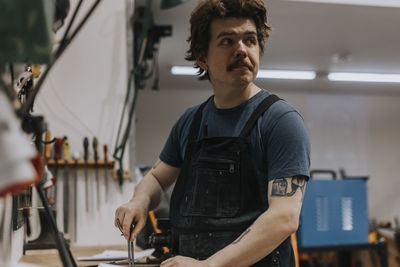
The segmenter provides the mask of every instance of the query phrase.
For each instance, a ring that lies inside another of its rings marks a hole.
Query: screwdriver
[[[63,219],[64,223],[64,233],[69,233],[68,225],[69,211],[69,181],[68,162],[70,154],[70,148],[68,139],[65,135],[63,142],[63,147],[62,152],[63,150],[64,170],[64,182],[63,203],[63,207],[64,211],[63,215],[64,215]]]
[[[78,207],[78,199],[77,201],[78,196],[77,191],[78,193],[78,161],[80,157],[80,156],[79,152],[75,152],[73,155],[74,165],[74,190],[73,188],[74,194],[74,210],[73,208],[74,216],[74,241],[77,242],[77,223],[78,217],[77,213]]]
[[[50,148],[51,135],[50,131],[47,131],[45,134],[45,145],[44,156],[46,164],[47,164],[47,163],[51,156],[51,146]]]
[[[104,154],[104,163],[105,185],[105,196],[107,202],[108,200],[108,148],[107,144],[104,144],[103,148]]]
[[[58,187],[57,189],[58,179],[58,167],[59,161],[61,158],[62,148],[64,139],[62,138],[57,138],[55,143],[54,150],[54,157],[55,163],[54,172],[55,182],[54,199],[56,203],[57,201],[57,193]]]
[[[88,137],[85,137],[83,142],[84,150],[84,165],[85,183],[85,187],[86,209],[87,213],[89,210],[89,205],[88,200],[89,200],[88,196],[89,192],[88,177],[88,165],[87,167],[88,159],[88,155],[89,141]]]
[[[98,170],[98,141],[96,137],[94,137],[92,143],[94,153],[95,169],[96,186],[97,190],[97,208],[99,211],[100,207],[100,188]]]

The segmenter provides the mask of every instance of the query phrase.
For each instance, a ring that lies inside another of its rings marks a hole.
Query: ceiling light
[[[312,71],[298,71],[276,70],[270,70],[260,69],[258,73],[257,78],[278,79],[292,79],[307,80],[311,80],[315,79],[316,75],[316,73]],[[174,75],[196,75],[198,74],[198,70],[192,67],[188,66],[173,66],[171,69],[171,73]]]
[[[323,3],[336,4],[361,5],[364,6],[373,6],[394,7],[400,7],[400,1],[398,0],[347,0],[286,0],[286,1],[307,2]]]
[[[187,66],[173,66],[171,69],[171,73],[174,75],[196,75],[198,72],[198,70],[193,67]]]
[[[285,70],[270,70],[260,69],[258,73],[257,78],[276,79],[287,79],[308,80],[314,80],[316,76],[316,72],[310,71],[305,71]]]
[[[332,81],[342,81],[363,82],[377,82],[396,83],[400,83],[400,74],[388,74],[366,73],[355,73],[337,72],[333,72],[328,74],[328,79]]]

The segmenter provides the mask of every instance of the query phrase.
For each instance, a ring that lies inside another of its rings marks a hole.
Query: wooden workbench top
[[[49,267],[63,267],[63,266],[59,257],[58,251],[55,249],[49,249],[47,250],[30,250],[26,251],[26,255],[23,256],[20,260],[20,262],[35,264],[42,266]],[[77,261],[77,257],[88,256],[92,256],[92,255],[101,253],[105,250],[127,250],[127,246],[98,246],[94,247],[72,247],[71,251],[78,266],[80,267],[89,266],[93,266],[102,262],[96,261]]]

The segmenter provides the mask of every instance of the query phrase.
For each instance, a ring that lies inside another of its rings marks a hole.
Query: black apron
[[[203,108],[210,99],[203,103],[197,111],[191,125],[183,165],[171,197],[170,212],[170,219],[172,231],[174,238],[174,252],[180,255],[200,259],[205,259],[227,246],[240,236],[267,208],[260,195],[256,172],[253,166],[251,154],[250,133],[260,116],[274,103],[280,99],[275,95],[270,95],[263,100],[254,111],[238,137],[204,137],[198,140]],[[275,250],[259,262],[251,266],[279,266],[290,267],[294,266],[294,255],[288,238]]]

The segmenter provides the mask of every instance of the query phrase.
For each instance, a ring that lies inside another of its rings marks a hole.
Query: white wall
[[[400,128],[400,95],[358,94],[331,93],[317,94],[319,93],[285,92],[273,91],[297,108],[304,117],[311,141],[312,160],[311,169],[332,169],[336,171],[343,167],[349,176],[357,176],[366,175],[370,177],[368,184],[369,216],[378,220],[389,220],[393,222],[394,217],[400,215],[400,196],[398,192],[400,182],[398,178],[400,157],[400,145],[398,139]],[[162,88],[158,93],[148,90],[140,91],[138,100],[136,137],[137,145],[137,159],[138,163],[153,164],[157,158],[167,138],[172,125],[187,107],[200,103],[212,93],[206,81],[204,90],[177,90]]]
[[[101,144],[105,143],[110,146],[114,145],[116,133],[126,89],[127,77],[126,25],[125,10],[125,0],[106,0],[101,3],[87,23],[53,68],[38,96],[35,106],[35,113],[44,114],[53,136],[68,136],[72,150],[83,153],[82,142],[84,136],[88,136],[91,140],[95,135]],[[75,24],[77,25],[94,1],[84,1]],[[78,1],[71,1],[71,11],[69,19]],[[65,26],[58,32],[56,37],[61,38]]]
[[[370,124],[369,127],[369,152],[370,174],[372,178],[369,183],[369,194],[371,214],[377,218],[381,218],[392,221],[395,216],[400,218],[400,195],[397,193],[400,188],[400,179],[398,178],[400,169],[400,144],[399,140],[400,124],[400,97],[387,96],[368,98],[368,111]]]
[[[103,158],[102,144],[107,144],[109,148],[108,158],[111,159],[116,138],[120,115],[125,95],[127,83],[127,57],[126,0],[106,0],[101,3],[92,16],[51,72],[38,97],[35,107],[35,113],[44,115],[52,135],[57,137],[68,136],[70,142],[71,152],[79,151],[82,159],[83,149],[82,141],[86,135],[92,143],[93,136],[99,139],[99,157]],[[116,207],[129,199],[133,190],[133,183],[125,182],[122,194],[118,188],[115,181],[110,181],[110,199],[106,204],[104,194],[103,170],[100,170],[100,186],[101,208],[97,208],[97,196],[94,170],[89,172],[90,198],[89,196],[90,210],[88,214],[85,209],[85,183],[83,171],[79,173],[79,180],[78,201],[80,205],[78,212],[78,238],[75,245],[90,245],[125,244],[124,240],[120,235],[119,230],[113,226],[114,215]],[[76,22],[78,22],[88,10],[95,1],[84,1]],[[126,154],[124,168],[128,169],[129,152]],[[71,1],[71,12],[75,7],[78,1]],[[62,36],[63,32],[59,31],[57,37]],[[93,152],[88,157],[93,160]],[[58,223],[62,226],[59,216]]]

